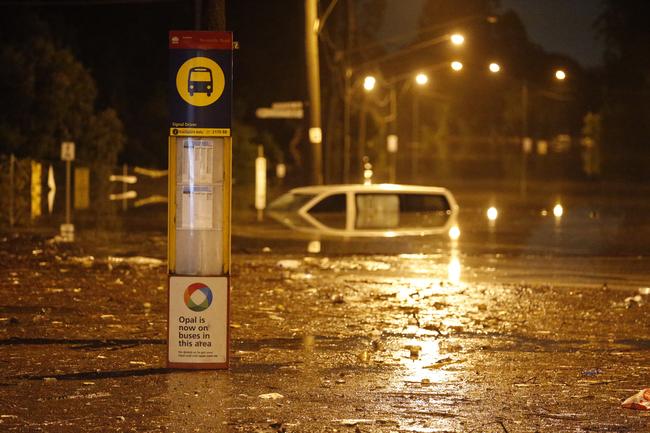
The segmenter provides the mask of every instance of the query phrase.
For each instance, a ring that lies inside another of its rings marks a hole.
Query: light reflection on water
[[[450,416],[420,419],[402,420],[399,431],[429,433],[447,431],[458,431],[458,420],[455,416],[456,409],[435,396],[452,388],[454,393],[462,394],[464,386],[461,376],[463,370],[454,367],[464,361],[459,357],[458,348],[451,349],[445,345],[450,332],[464,328],[463,319],[473,307],[463,294],[467,289],[463,281],[463,258],[460,247],[460,242],[454,240],[442,254],[401,254],[399,266],[411,277],[400,278],[395,299],[402,306],[415,312],[400,329],[399,350],[392,356],[398,361],[401,368],[391,379],[392,385],[396,388],[417,396],[412,399],[413,410],[430,410],[433,404],[440,413],[446,413]]]
[[[444,370],[435,366],[443,357],[440,352],[439,340],[435,339],[429,338],[427,339],[408,339],[404,341],[404,349],[401,353],[400,363],[406,368],[403,379],[406,383],[419,383],[423,386],[447,383],[455,380],[456,373]]]
[[[453,257],[453,255],[450,259],[447,269],[448,271],[448,281],[454,284],[459,284],[461,281],[461,263],[458,257]]]

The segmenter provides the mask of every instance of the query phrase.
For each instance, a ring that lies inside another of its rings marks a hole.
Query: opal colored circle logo
[[[225,76],[223,71],[219,65],[210,58],[202,57],[193,57],[186,61],[179,69],[176,76],[176,87],[179,94],[185,102],[194,106],[204,107],[210,105],[219,99],[223,92],[225,87]]]
[[[184,293],[184,302],[189,309],[195,312],[201,312],[207,309],[211,305],[213,297],[211,289],[203,283],[198,282],[192,284],[187,287]]]

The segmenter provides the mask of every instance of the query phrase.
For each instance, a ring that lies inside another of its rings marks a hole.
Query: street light
[[[561,81],[565,80],[567,76],[565,71],[561,69],[559,69],[555,71],[555,77],[556,79]]]
[[[350,130],[351,105],[352,91],[352,81],[355,71],[363,70],[368,67],[383,63],[396,57],[400,57],[419,50],[443,43],[449,42],[454,45],[458,46],[463,45],[465,39],[463,35],[459,33],[452,34],[444,34],[437,37],[414,44],[406,48],[394,51],[353,67],[349,63],[349,53],[360,49],[350,50],[346,51],[346,65],[344,77],[344,122],[343,129],[344,140],[343,161],[343,174],[344,182],[348,183],[350,168],[350,153],[352,145]],[[373,78],[366,77],[364,81],[364,89],[371,92],[374,89],[376,82]],[[325,20],[323,19],[320,26],[322,28]],[[332,5],[336,4],[336,0],[330,4]],[[369,46],[364,47],[364,49],[368,48]]]
[[[501,67],[498,63],[494,62],[493,62],[489,64],[489,71],[492,73],[496,73],[500,72],[501,68]]]
[[[455,33],[450,36],[450,40],[453,45],[459,46],[464,44],[465,39],[463,35],[458,33]]]
[[[463,69],[463,63],[459,61],[453,61],[451,64],[451,66],[452,70],[457,71],[457,72]]]
[[[428,76],[424,73],[418,73],[415,77],[415,81],[418,85],[423,86],[427,84],[428,82]]]
[[[376,82],[376,80],[374,76],[366,76],[364,79],[363,86],[366,91],[371,91],[375,88]]]

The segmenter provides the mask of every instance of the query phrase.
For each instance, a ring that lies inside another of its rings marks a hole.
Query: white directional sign
[[[304,115],[303,101],[283,101],[281,102],[273,102],[270,107],[264,107],[256,109],[256,116],[259,118],[274,118],[297,119],[302,119]]]
[[[122,193],[110,194],[108,198],[112,201],[128,199],[132,199],[137,198],[137,192],[135,191],[127,191]]]
[[[50,215],[52,214],[54,205],[54,201],[56,193],[56,183],[54,177],[53,167],[50,165],[49,167],[47,184],[49,189],[47,197],[48,203],[48,211]]]
[[[110,175],[109,177],[109,181],[117,182],[121,182],[129,184],[133,184],[137,183],[137,177],[132,175]]]
[[[302,108],[298,109],[281,109],[269,108],[263,107],[265,108],[258,108],[256,111],[256,117],[264,119],[268,118],[289,119],[301,119],[305,116]]]

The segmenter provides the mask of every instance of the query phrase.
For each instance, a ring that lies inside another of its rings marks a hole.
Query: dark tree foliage
[[[343,179],[344,143],[344,129],[345,95],[347,90],[352,93],[350,100],[350,136],[354,138],[351,143],[351,148],[347,156],[350,160],[353,181],[360,171],[361,161],[361,153],[368,153],[368,149],[359,145],[359,119],[362,112],[373,118],[379,115],[378,106],[370,104],[363,105],[360,84],[364,75],[374,69],[374,60],[381,57],[386,53],[380,30],[385,18],[387,4],[386,0],[331,0],[326,2],[321,2],[321,16],[330,5],[336,4],[320,32],[321,48],[322,94],[325,131],[325,179],[330,182],[339,182]],[[365,135],[371,147],[379,137],[376,128],[377,122],[368,122]],[[348,76],[350,87],[346,89],[346,75]]]
[[[650,2],[639,0],[606,0],[603,12],[596,22],[596,28],[606,44],[605,60],[606,64],[605,81],[606,79],[605,102],[603,109],[603,132],[606,148],[607,161],[627,171],[636,166],[639,173],[647,173],[647,165],[650,155],[650,57],[647,50],[650,45],[650,28],[647,23],[650,18]]]
[[[170,29],[192,29],[192,1],[176,2],[144,3],[120,3],[101,5],[42,7],[36,11],[49,22],[54,35],[72,50],[75,55],[91,72],[97,83],[98,94],[97,105],[102,108],[113,107],[123,122],[127,138],[120,160],[127,163],[166,167],[168,126],[167,102],[168,58],[167,36]]]
[[[305,140],[296,143],[292,140],[297,131],[302,130],[302,121],[281,119],[257,119],[254,114],[257,108],[270,106],[273,102],[286,101],[304,101],[306,97],[306,85],[304,31],[304,0],[267,1],[249,0],[228,1],[226,8],[228,29],[233,31],[240,48],[234,52],[234,115],[237,120],[237,128],[233,129],[234,175],[238,182],[251,182],[254,174],[253,165],[258,145],[264,146],[270,169],[278,162],[288,163],[290,181],[304,170],[303,161],[307,160]]]
[[[76,141],[78,158],[86,162],[100,161],[104,164],[113,164],[124,143],[121,122],[113,110],[96,111],[97,87],[91,74],[75,57],[70,50],[56,43],[48,26],[32,12],[19,11],[12,14],[11,19],[3,14],[0,33],[3,43],[0,49],[0,93],[6,103],[0,104],[0,153],[13,153],[24,157],[58,159],[61,141]]]

